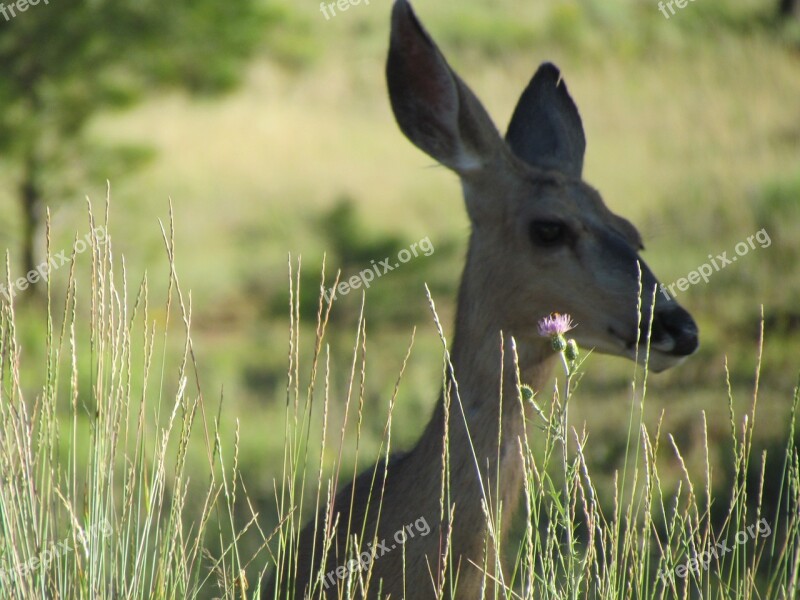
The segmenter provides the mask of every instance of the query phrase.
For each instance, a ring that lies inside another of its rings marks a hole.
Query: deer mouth
[[[682,363],[685,359],[696,351],[699,345],[698,330],[694,321],[685,310],[678,308],[680,312],[674,311],[667,316],[659,318],[658,313],[650,331],[649,323],[642,326],[638,340],[621,334],[612,327],[608,327],[609,334],[618,340],[624,348],[623,355],[644,365],[646,360],[651,371],[660,372]]]

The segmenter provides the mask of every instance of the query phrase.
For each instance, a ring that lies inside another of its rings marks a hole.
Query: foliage
[[[84,135],[88,122],[98,111],[128,107],[154,90],[173,87],[204,95],[230,90],[241,78],[243,65],[257,47],[266,28],[275,26],[281,13],[265,9],[259,0],[243,0],[234,4],[207,0],[180,0],[176,2],[96,0],[31,4],[0,27],[0,64],[4,64],[0,84],[0,158],[17,167],[25,235],[23,242],[24,271],[33,268],[34,238],[43,216],[42,199],[52,201],[72,191],[64,186],[66,171],[96,168],[100,164]],[[115,164],[131,157],[130,148],[105,148]],[[107,172],[106,177],[129,171],[138,161],[127,161],[122,171]]]

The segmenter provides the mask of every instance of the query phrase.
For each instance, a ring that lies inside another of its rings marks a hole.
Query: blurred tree
[[[781,18],[785,19],[792,18],[800,20],[800,0],[780,0],[779,11]]]
[[[70,176],[84,179],[92,168],[111,163],[129,168],[134,160],[142,157],[141,149],[106,147],[90,143],[84,134],[90,118],[103,109],[128,107],[156,88],[176,87],[197,94],[210,94],[228,90],[236,84],[244,66],[268,28],[282,21],[286,12],[258,0],[221,1],[217,0],[78,0],[71,2],[49,2],[45,0],[8,0],[0,8],[0,158],[11,166],[18,182],[18,196],[22,213],[22,263],[25,274],[34,268],[36,261],[36,236],[40,233],[44,200],[51,201],[65,192],[64,184]]]

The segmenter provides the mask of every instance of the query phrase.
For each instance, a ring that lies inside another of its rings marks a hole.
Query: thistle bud
[[[522,384],[520,387],[521,391],[521,396],[524,401],[529,402],[533,400],[534,396],[534,392],[531,387],[526,384]]]
[[[574,362],[578,359],[579,355],[578,348],[577,344],[574,339],[567,340],[565,351],[565,356],[569,362]]]
[[[567,343],[563,335],[559,334],[551,337],[552,345],[553,349],[557,352],[562,352],[567,348]]]

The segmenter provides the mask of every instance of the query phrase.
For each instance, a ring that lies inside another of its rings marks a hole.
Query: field
[[[131,111],[102,115],[91,126],[97,140],[146,145],[154,150],[152,161],[129,172],[101,175],[51,205],[51,253],[65,250],[91,230],[84,197],[90,198],[96,227],[108,217],[109,245],[77,255],[74,270],[65,265],[51,277],[52,326],[41,301],[3,303],[2,404],[29,404],[37,435],[60,423],[47,466],[61,465],[74,476],[54,485],[86,515],[129,504],[174,526],[175,497],[187,522],[203,513],[213,517],[204,541],[221,564],[198,552],[192,567],[215,565],[225,590],[206,582],[199,597],[244,597],[238,570],[245,571],[252,592],[277,543],[261,548],[280,520],[275,498],[286,475],[285,451],[304,453],[304,437],[288,426],[287,407],[305,398],[315,352],[317,299],[324,254],[327,289],[341,267],[343,279],[425,238],[435,250],[372,282],[360,322],[361,289],[335,302],[321,349],[313,409],[309,414],[307,480],[314,486],[320,465],[325,478],[374,461],[382,450],[387,412],[414,328],[417,332],[392,411],[392,448],[409,448],[423,429],[442,384],[442,347],[425,293],[427,283],[447,335],[451,335],[456,291],[469,231],[458,179],[407,142],[392,118],[384,79],[389,2],[372,0],[326,20],[315,3],[293,7],[293,29],[274,38],[250,67],[243,87],[218,102],[169,94],[153,97]],[[736,528],[726,519],[730,502],[764,507],[764,514],[777,514],[787,499],[785,458],[798,385],[800,166],[800,38],[796,28],[774,24],[764,3],[743,0],[724,6],[698,0],[666,20],[653,2],[626,0],[527,3],[468,0],[452,6],[419,1],[414,5],[456,69],[480,97],[502,131],[533,71],[544,59],[558,63],[583,117],[588,142],[584,178],[601,192],[607,205],[639,226],[649,267],[668,285],[762,231],[760,242],[723,269],[677,295],[699,324],[701,349],[678,368],[648,377],[643,404],[642,373],[629,361],[591,354],[569,409],[570,426],[589,432],[584,456],[604,512],[614,514],[622,465],[641,459],[636,423],[661,434],[659,485],[686,501],[686,480],[712,472],[705,526]],[[13,169],[0,167],[1,244],[9,249],[12,278],[18,277],[19,226]],[[6,542],[25,533],[24,505],[5,483],[0,494]],[[174,405],[180,407],[175,433],[164,453],[165,480],[154,487],[146,482]],[[115,584],[85,583],[84,598],[125,580],[126,573],[109,570],[115,551],[91,563]],[[97,450],[101,422],[117,430],[120,454]],[[3,466],[10,469],[21,443],[11,439],[13,418],[4,425]],[[747,467],[737,464],[737,440],[753,427]],[[765,484],[762,493],[736,498],[740,477]],[[312,513],[310,491],[290,521],[296,526]],[[761,573],[761,597],[781,597],[768,573]],[[210,509],[202,503],[209,485],[227,509]],[[138,485],[128,489],[123,472],[141,467]],[[319,449],[324,407],[329,443],[324,452]],[[103,422],[100,407],[130,411]],[[52,490],[41,506],[63,511]],[[123,459],[122,448],[144,452],[135,462]],[[119,467],[119,476],[101,478],[102,465]],[[183,319],[191,320],[191,352],[187,351]],[[127,493],[134,487],[148,498],[137,505]],[[711,585],[705,593],[728,598],[723,587]],[[231,532],[248,527],[231,551]],[[21,583],[7,597],[27,597]],[[166,540],[156,554],[168,565]],[[147,279],[147,308],[138,294]],[[194,433],[177,432],[193,418]]]

